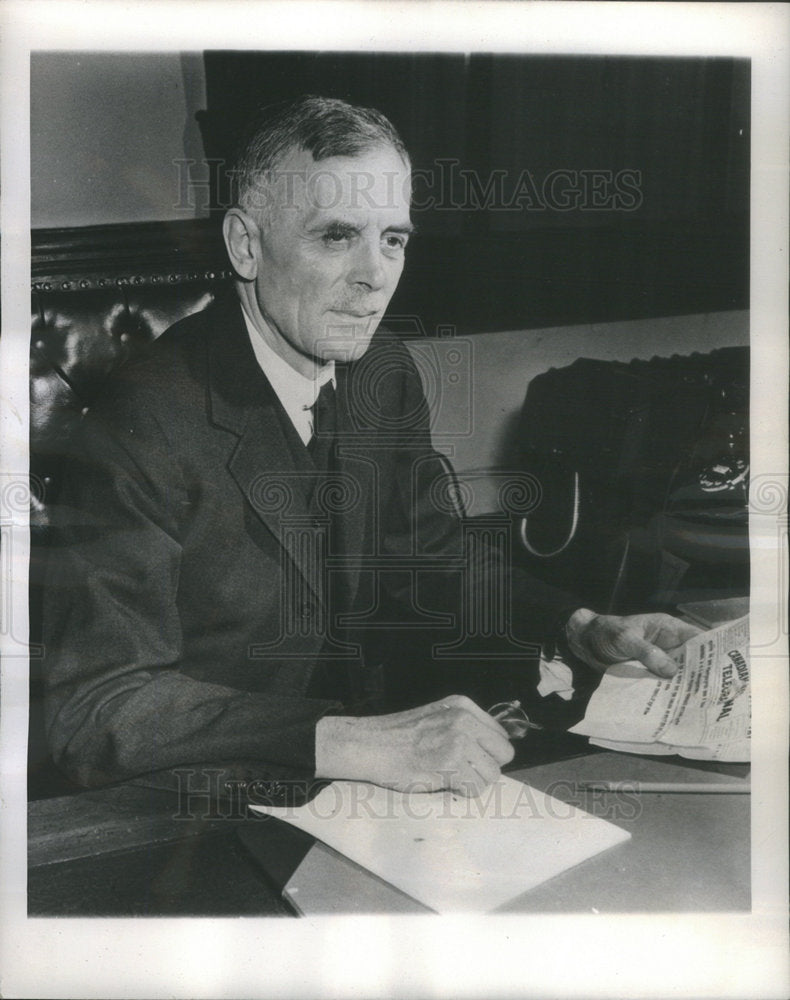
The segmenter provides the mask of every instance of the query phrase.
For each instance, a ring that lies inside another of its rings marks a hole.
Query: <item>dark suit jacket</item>
[[[363,360],[338,368],[337,469],[327,481],[318,480],[305,450],[256,362],[237,301],[226,300],[173,326],[142,359],[124,366],[85,418],[62,500],[67,526],[53,557],[44,617],[47,728],[54,758],[78,783],[94,785],[195,765],[217,765],[244,779],[313,777],[315,724],[323,714],[372,696],[371,658],[398,661],[418,636],[439,632],[451,641],[465,573],[488,573],[490,557],[466,551],[460,522],[437,488],[446,473],[430,442],[427,406],[411,356],[395,338],[379,330]],[[567,596],[528,587],[515,590],[537,636],[547,630]],[[338,625],[329,612],[346,616]]]

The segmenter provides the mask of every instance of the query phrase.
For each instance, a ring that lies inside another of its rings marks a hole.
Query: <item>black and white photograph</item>
[[[7,996],[783,996],[787,986],[787,116],[787,13],[772,5],[685,4],[136,4],[107,27],[30,39],[4,78],[2,628],[3,918],[12,929]],[[693,44],[601,41],[594,8],[633,29],[629,7],[657,26],[712,27]],[[538,45],[550,8],[562,8],[572,20]],[[112,3],[60,7],[114,15]],[[725,45],[714,12],[735,30]],[[191,30],[170,14],[193,9]],[[23,154],[8,155],[11,128]]]

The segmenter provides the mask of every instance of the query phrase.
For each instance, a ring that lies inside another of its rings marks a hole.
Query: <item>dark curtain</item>
[[[409,263],[391,309],[404,333],[477,332],[748,308],[748,242],[750,65],[747,60],[493,55],[272,52],[206,52],[207,110],[201,119],[207,156],[227,162],[242,124],[258,107],[305,93],[319,93],[377,107],[395,123],[411,152],[416,177],[414,218],[421,232],[410,249]],[[226,195],[219,184],[214,193],[215,208],[221,211]]]

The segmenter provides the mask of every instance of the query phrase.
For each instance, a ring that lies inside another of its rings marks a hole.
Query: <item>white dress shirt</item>
[[[242,310],[253,350],[259,365],[278,397],[304,444],[308,444],[313,435],[313,415],[312,408],[323,385],[331,380],[336,387],[334,360],[327,362],[318,372],[314,379],[303,376],[272,350],[253,324],[246,311]]]

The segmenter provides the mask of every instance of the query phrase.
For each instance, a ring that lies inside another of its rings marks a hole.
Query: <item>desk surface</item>
[[[609,753],[574,760],[572,770],[558,763],[536,768],[519,775],[533,785],[630,830],[633,838],[536,888],[507,907],[511,912],[612,912],[747,911],[750,907],[750,796],[739,794],[646,794],[594,792],[573,792],[567,784],[570,770],[574,781],[635,781],[739,783],[744,779],[708,773],[673,762]]]
[[[723,912],[746,911],[750,908],[750,802],[747,794],[681,794],[587,791],[576,788],[577,783],[590,781],[743,784],[742,778],[711,773],[658,759],[603,753],[516,771],[511,776],[580,808],[629,830],[632,838],[529,891],[497,911],[513,913]],[[353,912],[419,913],[427,910],[322,845],[314,846],[286,887],[289,900],[302,912],[309,914]]]
[[[309,887],[318,898],[318,912],[415,912],[423,909],[360,869],[314,843],[312,839],[275,820],[207,818],[187,822],[174,818],[174,802],[167,794],[140,788],[120,787],[29,803],[28,911],[32,915],[289,915],[294,911],[282,898],[282,889],[296,871],[300,891]],[[579,792],[573,785],[590,780],[710,781],[716,783],[739,781],[746,768],[740,765],[681,764],[677,761],[592,751],[583,738],[567,734],[537,733],[518,760],[541,762],[510,772],[533,786],[623,826],[633,838],[532,890],[506,907],[508,912],[656,912],[748,910],[750,904],[749,795],[649,794],[636,798],[630,793]]]

